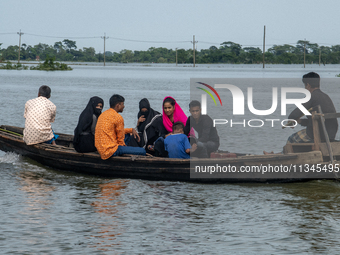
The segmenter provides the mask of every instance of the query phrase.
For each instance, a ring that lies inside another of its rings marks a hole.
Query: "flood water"
[[[33,161],[15,154],[0,152],[0,169],[2,176],[0,180],[0,249],[2,254],[226,254],[338,254],[340,250],[340,183],[331,181],[314,181],[286,184],[218,184],[212,185],[177,182],[151,181],[127,179],[109,179],[61,171],[45,167]],[[135,127],[139,99],[147,96],[153,109],[160,111],[163,97],[173,96],[187,114],[190,97],[190,78],[300,78],[309,71],[317,71],[321,76],[322,89],[332,98],[336,108],[340,112],[340,90],[334,83],[328,86],[322,82],[326,78],[333,78],[340,73],[340,65],[325,66],[307,65],[305,69],[300,65],[269,65],[263,70],[261,65],[200,65],[194,69],[190,66],[118,64],[104,67],[99,65],[73,65],[74,71],[59,72],[0,70],[0,124],[19,126],[24,126],[23,114],[25,102],[37,96],[38,87],[45,84],[52,88],[51,101],[57,105],[57,116],[53,128],[56,132],[72,134],[80,114],[91,96],[100,96],[105,100],[104,110],[109,108],[108,101],[111,95],[116,93],[124,96],[126,106],[122,114],[126,127]],[[262,135],[254,136],[248,128],[243,131],[219,128],[224,149],[241,152],[261,153],[263,149],[280,151],[288,136],[297,130],[265,129],[266,139]]]

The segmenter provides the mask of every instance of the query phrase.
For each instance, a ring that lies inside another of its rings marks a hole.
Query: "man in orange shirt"
[[[119,156],[123,154],[145,155],[146,153],[145,148],[126,146],[126,145],[130,139],[130,134],[135,135],[133,136],[139,140],[140,138],[136,130],[132,128],[124,128],[124,118],[118,113],[122,112],[125,106],[124,103],[125,99],[121,96],[116,94],[110,98],[110,108],[101,114],[98,119],[95,131],[95,145],[102,159],[105,160],[113,156]]]

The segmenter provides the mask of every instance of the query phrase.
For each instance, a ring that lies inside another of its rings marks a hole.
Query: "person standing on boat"
[[[49,99],[51,95],[51,90],[49,86],[44,85],[39,88],[38,97],[30,100],[26,102],[25,107],[25,111],[24,115],[25,121],[25,127],[23,133],[23,139],[27,145],[31,145],[45,142],[51,144],[56,145],[55,141],[59,135],[55,135],[52,129],[51,123],[55,122],[56,111],[56,107]]]
[[[82,153],[92,152],[96,151],[94,136],[95,134],[95,129],[97,122],[97,120],[102,111],[104,103],[103,99],[99,97],[95,96],[96,97],[91,97],[86,107],[81,114],[78,121],[78,124],[74,131],[74,135],[73,144],[76,151]]]
[[[320,90],[320,77],[316,72],[311,72],[303,75],[302,81],[305,87],[311,94],[311,99],[307,102],[302,105],[307,109],[316,108],[319,104],[323,113],[336,113],[336,110],[332,101],[329,96]],[[306,129],[301,130],[291,135],[288,139],[287,143],[298,143],[313,142],[314,137],[313,130],[312,116],[307,116],[307,119],[300,119],[303,114],[299,108],[294,109],[287,119],[295,119],[299,124],[306,127]],[[330,141],[334,141],[338,128],[338,123],[336,117],[331,119],[326,119],[325,124],[326,128]],[[324,134],[322,128],[320,128],[321,141],[325,141]]]
[[[197,144],[197,151],[191,156],[196,156],[202,158],[210,158],[210,153],[216,151],[219,147],[220,143],[218,134],[216,129],[213,125],[213,120],[207,115],[201,115],[201,103],[196,100],[192,100],[189,105],[189,110],[191,114],[187,120],[184,130],[184,134],[189,135],[191,128],[197,131],[198,135]]]
[[[136,130],[132,128],[124,128],[124,119],[119,113],[123,112],[125,99],[120,95],[114,94],[110,99],[110,108],[101,114],[98,119],[95,131],[95,145],[102,159],[105,160],[113,156],[119,156],[124,154],[145,155],[147,154],[144,148],[134,147],[130,146],[126,146],[131,138],[130,133],[139,141],[139,136]]]
[[[157,111],[153,110],[150,106],[150,104],[147,98],[142,98],[139,103],[139,111],[137,115],[137,120],[138,118],[137,124],[135,129],[136,129],[140,137],[140,141],[139,142],[132,136],[130,141],[129,146],[138,147],[142,147],[152,154],[155,152],[148,150],[148,145],[152,145],[159,137],[164,136],[167,132],[163,124],[162,114]]]

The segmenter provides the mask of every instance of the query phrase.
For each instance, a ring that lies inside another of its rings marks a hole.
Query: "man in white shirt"
[[[56,114],[56,106],[49,100],[51,93],[51,88],[43,84],[39,89],[38,97],[30,100],[26,102],[25,107],[25,111],[24,116],[26,120],[25,122],[24,135],[24,140],[27,145],[31,145],[40,143],[44,142],[55,145],[55,141],[58,136],[54,134],[51,125],[52,122],[54,122]]]

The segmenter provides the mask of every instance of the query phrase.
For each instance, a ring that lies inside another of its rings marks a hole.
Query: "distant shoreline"
[[[176,66],[176,63],[157,63],[151,62],[149,63],[131,62],[126,63],[122,62],[106,62],[106,65],[110,66],[127,65],[150,66],[158,65],[163,66]],[[195,67],[202,66],[210,66],[208,65],[217,66],[243,66],[241,65],[250,66],[255,66],[259,65],[261,66],[264,64],[260,63],[233,63],[235,64],[227,63],[201,63],[197,64],[196,62]],[[63,61],[59,61],[57,62],[64,63],[70,65],[104,66],[104,62],[93,62],[89,61],[89,62],[82,61],[76,62]],[[274,63],[269,63],[264,65],[269,66],[277,66],[281,65],[288,66],[300,66],[304,64],[296,64]],[[38,61],[34,60],[30,61],[24,60],[25,61],[20,61],[21,64],[28,64],[26,65],[39,64],[45,62],[43,61]],[[311,63],[305,65],[308,66],[333,66],[340,65],[340,63],[338,64],[331,64],[319,65],[318,63],[314,63],[310,64]],[[180,63],[182,64],[177,63],[178,67],[193,67],[193,63]],[[10,63],[14,64],[18,63],[17,60],[8,60],[6,61],[0,62],[0,64],[3,64],[9,61]]]

